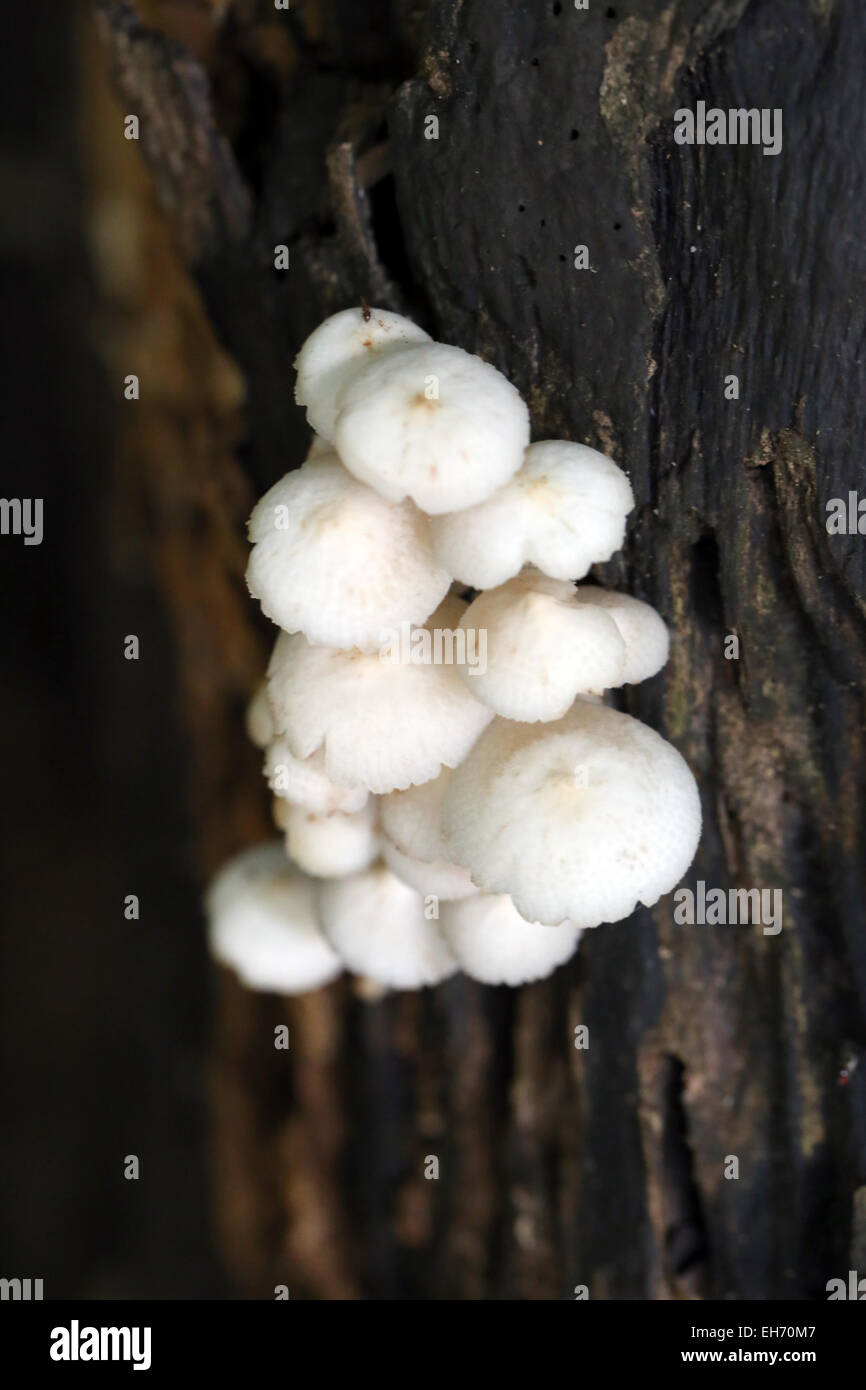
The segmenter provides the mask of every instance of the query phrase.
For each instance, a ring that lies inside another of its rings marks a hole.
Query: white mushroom
[[[519,914],[509,896],[481,894],[461,902],[443,902],[439,926],[462,970],[471,977],[488,984],[503,984],[514,986],[544,978],[572,956],[582,933],[569,923],[549,926],[528,922]]]
[[[263,680],[254,693],[247,707],[246,716],[246,732],[251,742],[258,748],[265,749],[274,738],[273,724],[267,697],[267,684]]]
[[[338,395],[353,376],[371,360],[413,344],[431,341],[428,334],[409,319],[388,311],[356,307],[344,310],[326,319],[306,340],[295,361],[297,373],[295,396],[297,403],[307,408],[307,419],[314,430],[326,440],[333,441]]]
[[[652,606],[627,594],[587,584],[579,586],[577,593],[578,603],[608,614],[618,628],[625,643],[625,664],[622,683],[637,683],[654,675],[665,665],[669,652],[669,633],[664,621]]]
[[[472,602],[461,619],[461,627],[486,635],[484,643],[478,638],[475,646],[486,653],[483,665],[461,667],[461,674],[472,694],[501,716],[520,721],[548,721],[561,718],[581,692],[597,692],[622,684],[625,665],[625,643],[612,616],[598,607],[578,604],[575,587],[566,581],[551,579],[535,570],[527,570],[498,588],[482,593]]]
[[[322,933],[317,920],[312,881],[289,866],[281,842],[268,842],[244,851],[228,862],[212,881],[205,898],[210,950],[217,960],[233,969],[250,988],[294,995],[318,988],[336,978],[343,965]]]
[[[529,920],[589,927],[625,918],[641,903],[650,906],[674,887],[691,862],[700,836],[701,809],[695,780],[681,755],[647,725],[605,706],[580,699],[560,722],[536,726],[496,719],[452,778],[443,803],[443,821],[452,859],[464,865],[485,893],[510,893],[519,912]]]
[[[434,549],[440,563],[461,581],[479,589],[495,587],[517,574],[529,562],[553,578],[575,579],[584,575],[594,563],[605,561],[623,544],[626,517],[635,503],[627,476],[613,461],[591,448],[566,441],[545,441],[528,446],[522,466],[512,479],[486,500],[469,509],[432,519],[431,527]]]
[[[348,968],[381,984],[400,989],[414,989],[427,985],[435,985],[455,972],[457,966],[434,920],[426,917],[424,899],[392,873],[385,865],[380,864],[359,875],[323,883],[319,888],[318,901],[323,929]]]
[[[360,810],[368,800],[369,793],[365,787],[358,785],[347,787],[336,784],[326,774],[324,752],[320,749],[303,759],[294,757],[284,737],[273,739],[267,750],[264,770],[270,788],[277,797],[296,804],[317,815],[326,816],[337,811],[349,814]]]
[[[452,769],[443,769],[439,776],[420,785],[412,786],[384,797],[380,800],[380,812],[383,830],[402,853],[415,859],[430,862],[445,858],[447,852],[442,825],[442,805],[453,774]]]
[[[275,723],[295,757],[304,759],[324,747],[326,776],[341,785],[362,785],[380,794],[437,777],[443,765],[454,767],[463,759],[492,716],[490,711],[472,698],[454,665],[386,659],[356,651],[345,651],[310,645],[303,636],[280,634],[268,670],[268,692]],[[454,626],[463,605],[449,598],[427,623],[428,634],[441,619]]]
[[[287,632],[303,632],[311,642],[338,647],[377,651],[382,630],[404,622],[423,623],[450,588],[450,575],[433,560],[427,519],[409,502],[391,503],[350,477],[334,454],[318,456],[276,483],[256,505],[248,525],[252,547],[246,575],[249,591],[259,600],[265,614]]]
[[[326,455],[334,454],[333,444],[322,436],[314,433],[310,445],[305,461],[308,461]]]
[[[446,767],[437,777],[427,782],[382,797],[379,803],[381,820],[385,834],[383,857],[396,874],[420,892],[438,897],[444,901],[468,896],[478,891],[465,869],[448,861],[441,821],[442,802],[452,771]]]
[[[479,892],[468,872],[463,868],[440,859],[428,862],[410,857],[401,852],[387,837],[383,837],[382,857],[389,868],[405,883],[426,897],[434,897],[443,902],[466,898]]]
[[[373,361],[352,379],[339,398],[335,440],[338,454],[349,471],[393,502],[410,496],[427,513],[437,514],[475,505],[504,484],[519,469],[529,437],[528,409],[516,389],[497,370],[479,358],[452,346],[432,344],[410,347],[383,360]]]
[[[339,877],[359,872],[369,867],[379,856],[381,844],[376,803],[372,798],[359,810],[348,814],[338,811],[325,815],[317,815],[300,806],[276,797],[273,815],[278,826],[285,831],[285,842],[287,855],[304,872],[316,878]]]

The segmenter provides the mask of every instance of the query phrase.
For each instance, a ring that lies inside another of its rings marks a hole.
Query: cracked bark
[[[207,720],[189,719],[193,792],[203,872],[263,824],[264,795],[239,747],[240,698],[258,680],[267,632],[243,597],[240,527],[247,498],[303,457],[307,430],[291,399],[291,357],[316,321],[360,297],[411,312],[438,337],[484,355],[513,378],[531,404],[535,438],[561,434],[610,450],[630,473],[637,500],[626,548],[603,576],[657,605],[675,634],[669,668],[627,704],[681,748],[700,780],[707,828],[689,884],[782,888],[786,920],[777,938],[748,927],[674,927],[670,903],[595,933],[554,979],[509,995],[459,979],[424,995],[364,1003],[345,981],[304,1001],[259,999],[220,979],[214,1041],[216,1203],[228,1261],[244,1291],[264,1297],[285,1282],[294,1297],[557,1298],[586,1283],[593,1298],[818,1297],[863,1246],[866,1143],[863,767],[864,553],[859,536],[827,536],[824,505],[858,487],[862,446],[864,283],[861,63],[866,17],[857,0],[654,0],[576,11],[567,3],[395,0],[383,13],[343,0],[309,0],[285,16],[247,0],[182,10],[99,1],[97,21],[125,109],[141,115],[142,150],[212,324],[242,373],[247,395],[243,485],[230,449],[202,460],[185,485],[189,500],[206,498],[198,580],[163,572],[187,703],[206,701]],[[673,110],[696,102],[783,109],[784,153],[769,159],[756,148],[678,147],[671,138]],[[159,552],[170,554],[189,525],[185,508],[160,509]],[[270,1045],[275,1021],[292,1027],[289,1075]],[[162,501],[178,484],[151,462],[145,484]],[[290,246],[291,271],[273,271],[273,247]],[[591,271],[573,269],[574,245],[589,246]],[[440,1181],[424,1180],[425,1155],[440,1157]],[[740,637],[740,661],[723,659],[728,632]],[[572,1047],[575,1025],[589,1025],[590,1049]],[[740,400],[724,399],[726,374],[739,375]],[[423,138],[427,116],[439,117],[439,140]],[[740,1163],[736,1182],[723,1176],[728,1155]]]

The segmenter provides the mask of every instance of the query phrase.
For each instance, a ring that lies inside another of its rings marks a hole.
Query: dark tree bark
[[[844,1275],[866,1241],[866,959],[863,832],[864,552],[861,536],[827,535],[826,503],[861,484],[866,177],[862,71],[866,14],[859,0],[638,0],[579,11],[567,0],[393,0],[390,5],[301,0],[287,13],[243,0],[166,17],[166,8],[97,0],[98,23],[125,109],[140,115],[141,148],[212,320],[247,387],[244,486],[228,449],[186,481],[203,514],[197,583],[165,583],[180,646],[203,873],[263,825],[264,792],[241,740],[241,699],[259,679],[268,632],[243,594],[241,528],[248,500],[305,455],[307,428],[292,398],[292,355],[318,320],[360,298],[411,313],[438,337],[483,355],[508,374],[530,401],[535,437],[566,436],[605,449],[628,469],[637,499],[626,548],[602,576],[657,605],[674,633],[669,667],[627,703],[687,756],[701,784],[706,830],[687,883],[783,889],[784,928],[673,925],[672,902],[591,934],[574,962],[546,982],[511,993],[457,979],[435,990],[365,1002],[346,981],[299,1001],[253,996],[221,977],[214,1035],[215,1172],[223,1246],[242,1288],[260,1297],[287,1283],[293,1297],[562,1298],[584,1283],[593,1298],[822,1298],[827,1278]],[[701,99],[716,107],[782,108],[784,150],[676,145],[672,113]],[[157,541],[164,553],[190,526],[186,509],[163,508]],[[275,1022],[291,1026],[290,1067],[271,1046]],[[160,496],[170,487],[155,459],[146,484]],[[291,270],[274,270],[274,246],[289,245]],[[440,1181],[424,1179],[426,1154],[440,1157]],[[574,1048],[575,1025],[589,1026],[589,1049]],[[574,268],[575,245],[587,246],[591,269]],[[739,636],[739,660],[724,658],[728,633]],[[725,399],[727,375],[739,377],[740,399]],[[426,117],[438,117],[438,139],[425,139]]]

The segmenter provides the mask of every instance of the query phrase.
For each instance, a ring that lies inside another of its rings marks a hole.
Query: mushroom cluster
[[[694,779],[679,753],[650,728],[604,703],[605,692],[656,674],[668,658],[668,629],[650,605],[579,580],[621,546],[634,497],[623,470],[597,451],[569,441],[529,442],[529,413],[518,391],[491,365],[455,347],[439,344],[403,316],[364,307],[335,314],[314,331],[297,356],[296,397],[315,433],[306,461],[275,484],[252,511],[247,583],[265,613],[280,629],[264,681],[248,709],[247,732],[262,751],[280,840],[246,851],[222,869],[208,892],[211,948],[252,987],[293,994],[325,985],[344,967],[379,987],[408,990],[435,984],[460,970],[486,983],[516,985],[547,976],[574,953],[582,930],[621,919],[671,890],[691,863],[701,833],[700,803]]]

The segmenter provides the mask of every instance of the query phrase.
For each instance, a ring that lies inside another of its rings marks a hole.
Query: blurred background
[[[173,641],[155,591],[152,508],[135,477],[141,429],[151,430],[150,444],[183,469],[184,442],[168,418],[184,411],[150,372],[145,403],[123,403],[122,379],[143,360],[124,366],[125,335],[136,316],[154,341],[145,350],[170,377],[184,310],[172,298],[175,255],[137,158],[124,158],[101,52],[83,5],[16,6],[13,41],[2,44],[2,110],[3,496],[44,498],[44,540],[38,547],[11,535],[0,538],[0,576],[3,668],[0,729],[2,952],[0,983],[0,1274],[44,1279],[45,1298],[219,1297],[225,1290],[210,1236],[205,1102],[208,988],[200,909],[200,871],[195,865],[188,814]],[[124,898],[140,896],[140,921],[125,920]],[[124,660],[124,637],[140,638],[140,660]],[[127,1154],[140,1157],[140,1180],[123,1178]]]

